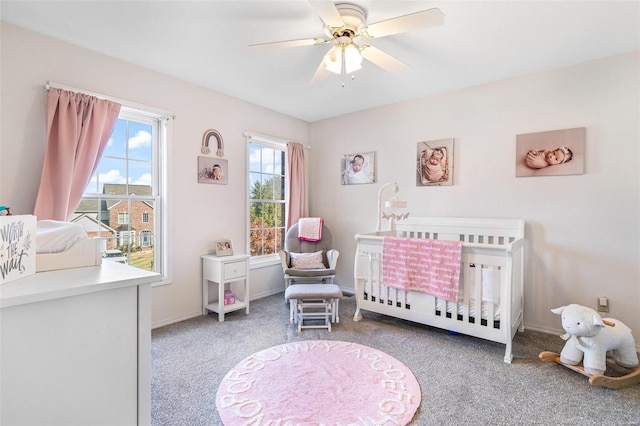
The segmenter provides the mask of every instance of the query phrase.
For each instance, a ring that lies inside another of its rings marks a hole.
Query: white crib
[[[357,248],[354,266],[354,275],[357,305],[354,321],[362,320],[361,310],[371,311],[501,343],[506,345],[504,361],[510,364],[512,360],[512,340],[517,330],[523,331],[524,220],[516,219],[499,219],[412,217],[395,224],[395,231],[356,234]],[[451,302],[423,293],[386,287],[382,282],[382,262],[383,240],[387,236],[462,241],[462,261],[459,286],[460,302]]]

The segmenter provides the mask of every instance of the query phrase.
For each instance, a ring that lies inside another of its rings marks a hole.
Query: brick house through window
[[[106,241],[102,249],[115,249],[129,246],[133,250],[137,249],[148,250],[154,249],[154,199],[136,199],[136,197],[145,198],[151,194],[151,187],[146,185],[104,184],[103,194],[107,195],[111,198],[91,199],[84,199],[76,211],[71,221],[81,223],[87,232],[89,237],[101,237]],[[129,195],[129,197],[120,199],[112,197],[116,195]],[[126,193],[128,187],[129,194]]]
[[[117,200],[111,199],[102,201],[107,213],[107,225],[115,230],[113,247],[118,247],[131,245],[131,249],[149,249],[153,248],[154,212],[153,200],[137,200],[131,196],[147,197],[151,195],[151,186],[144,185],[104,184],[104,193],[112,195],[129,195],[128,199]],[[126,192],[128,187],[128,194]]]

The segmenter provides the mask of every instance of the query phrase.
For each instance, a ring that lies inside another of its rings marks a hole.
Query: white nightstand
[[[226,256],[204,255],[202,258],[203,315],[207,315],[209,310],[218,313],[219,322],[223,322],[225,313],[246,308],[246,314],[249,314],[249,255],[236,255]],[[224,298],[225,284],[229,283],[228,289],[232,289],[230,283],[242,281],[244,285],[243,294],[240,298],[237,294],[234,304],[224,305]],[[211,303],[209,301],[209,281],[217,284],[218,290],[218,300]]]

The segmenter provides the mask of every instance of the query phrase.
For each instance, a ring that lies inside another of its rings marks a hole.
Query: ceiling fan
[[[330,72],[337,74],[350,74],[361,68],[362,58],[367,60],[389,72],[395,73],[408,69],[408,65],[379,49],[368,44],[369,40],[441,25],[444,21],[444,14],[437,8],[429,9],[385,20],[371,24],[367,24],[365,10],[357,5],[350,3],[335,3],[331,0],[308,0],[323,22],[326,38],[312,38],[291,40],[248,45],[249,49],[254,50],[270,48],[281,48],[330,44],[331,48],[325,55],[310,83],[319,84],[327,78]]]

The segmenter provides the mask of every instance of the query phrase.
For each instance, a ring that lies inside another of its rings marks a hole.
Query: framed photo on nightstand
[[[228,256],[233,255],[233,251],[232,244],[231,240],[227,239],[221,239],[223,240],[219,240],[215,241],[215,244],[216,256]]]

